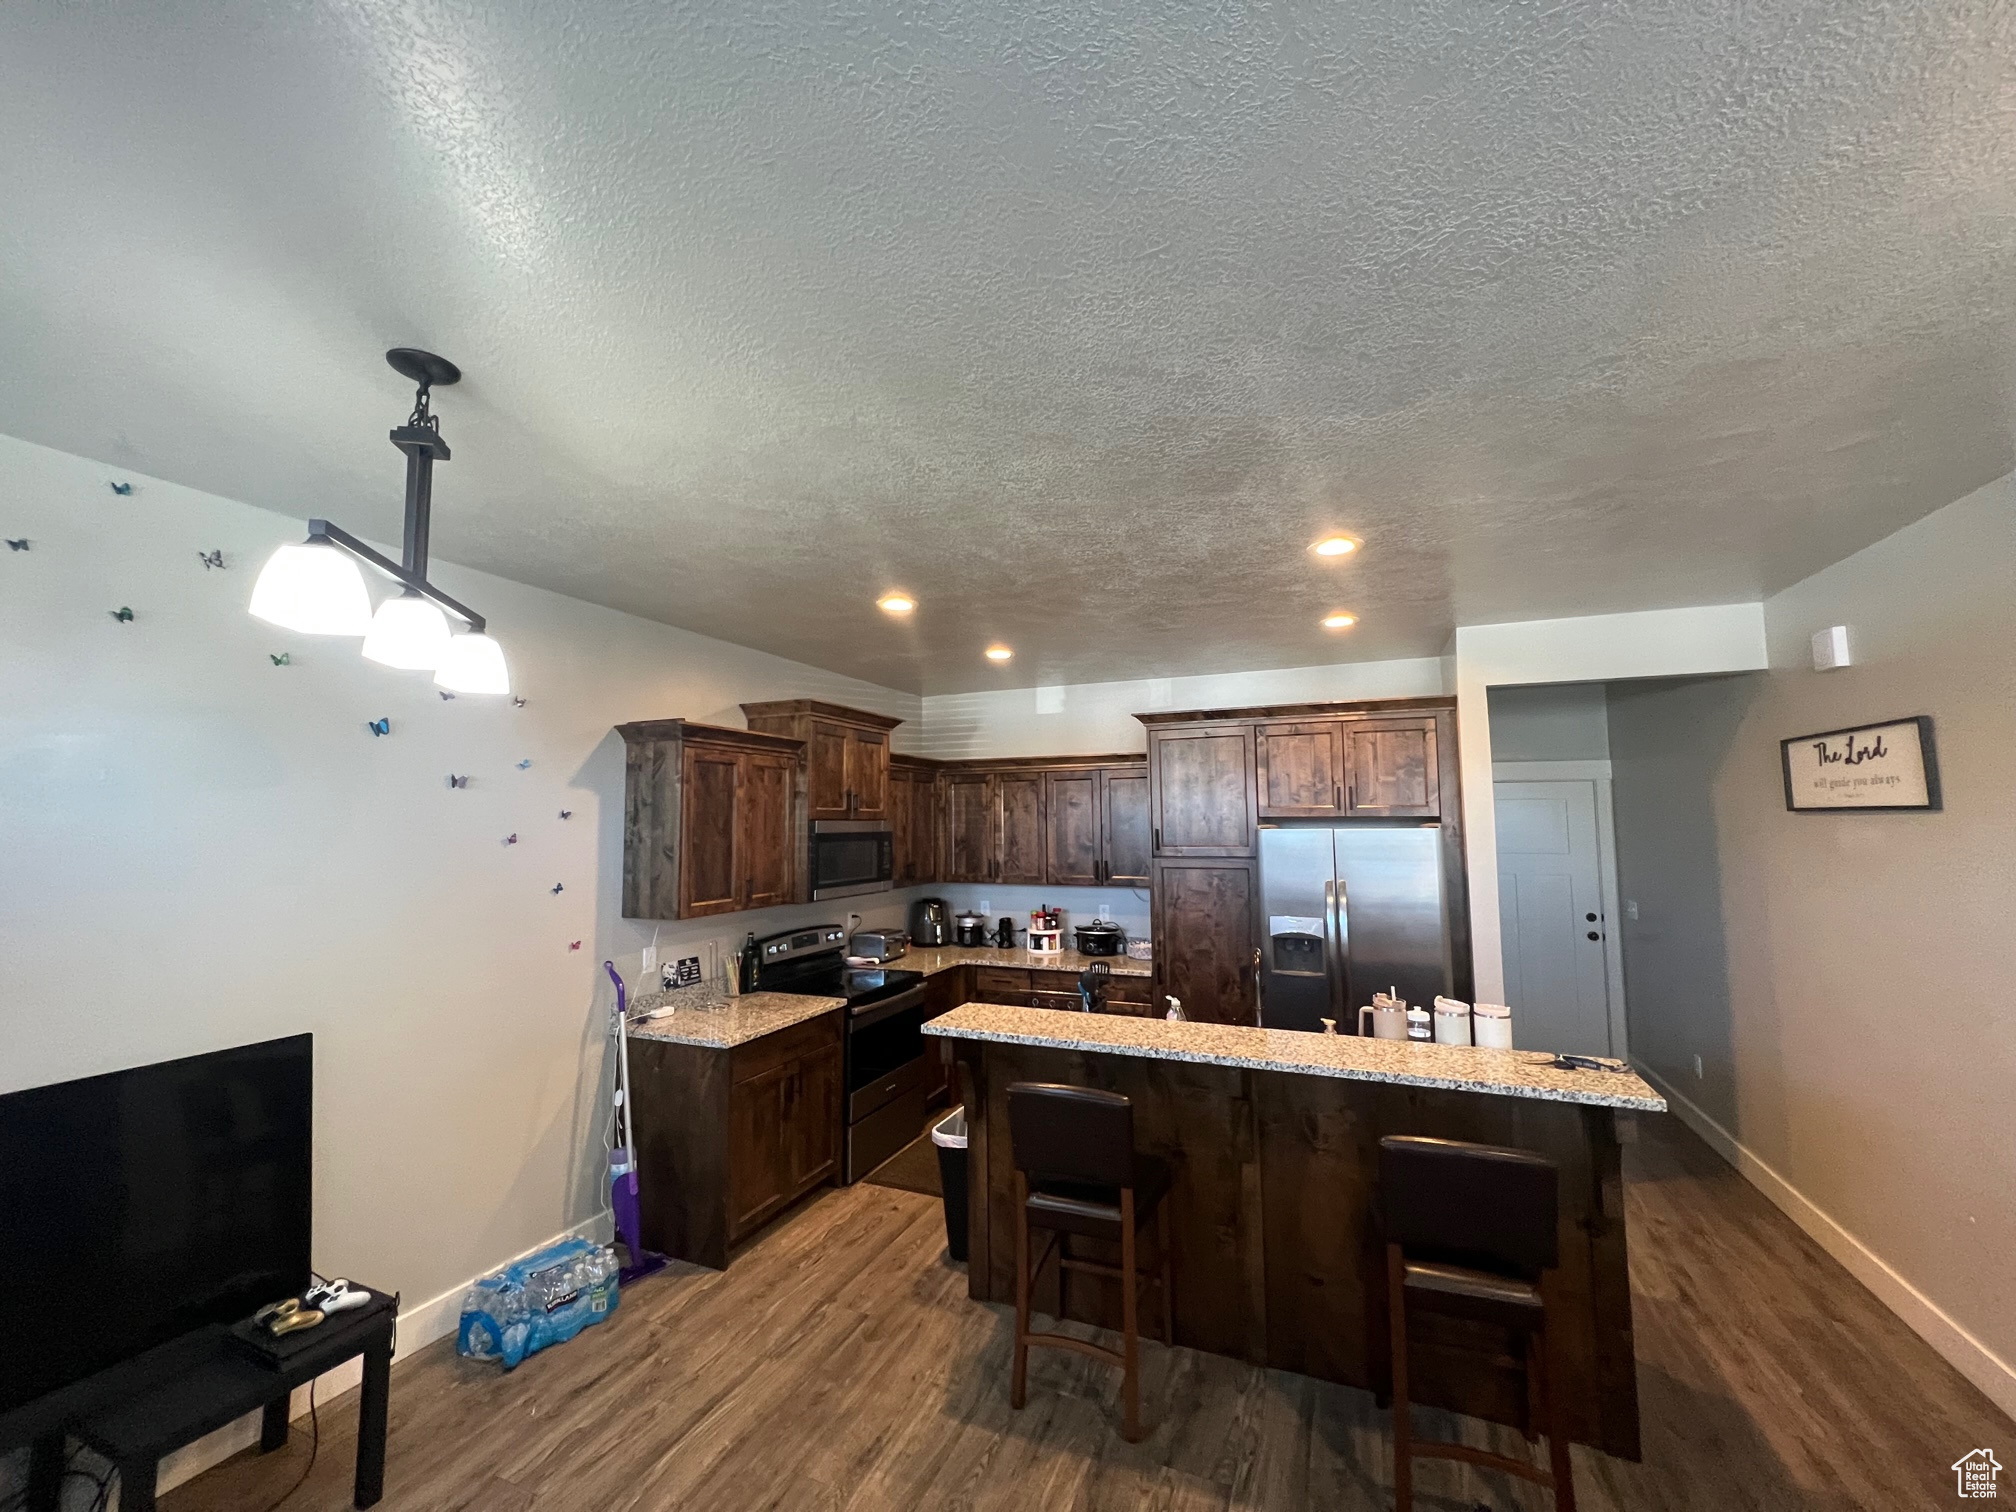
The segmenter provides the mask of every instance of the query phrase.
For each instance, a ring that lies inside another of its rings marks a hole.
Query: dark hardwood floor
[[[909,1191],[864,1185],[819,1195],[754,1242],[725,1275],[680,1268],[628,1292],[615,1319],[505,1375],[457,1359],[443,1340],[395,1369],[385,1512],[550,1512],[554,1509],[1161,1509],[1373,1509],[1391,1506],[1387,1420],[1365,1393],[1192,1352],[1145,1345],[1147,1440],[1131,1447],[1118,1437],[1114,1373],[1051,1350],[1032,1358],[1029,1406],[1018,1414],[1007,1406],[1009,1310],[968,1302],[963,1271],[945,1261],[939,1205]],[[1674,1119],[1643,1118],[1625,1165],[1646,1460],[1635,1465],[1575,1450],[1581,1507],[1709,1512],[1881,1512],[1952,1505],[1952,1461],[1978,1445],[2016,1463],[2016,1427]],[[309,1447],[302,1430],[274,1456],[241,1455],[163,1498],[166,1512],[263,1512],[298,1476]],[[1428,1512],[1546,1508],[1545,1492],[1451,1463],[1422,1462],[1417,1503]],[[355,1394],[324,1406],[321,1458],[286,1512],[335,1512],[349,1506]],[[1518,1435],[1421,1411],[1420,1430],[1512,1450]]]

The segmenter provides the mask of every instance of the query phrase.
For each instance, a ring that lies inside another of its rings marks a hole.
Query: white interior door
[[[1607,928],[1602,897],[1595,786],[1590,780],[1502,781],[1495,784],[1504,970],[1516,1046],[1562,1053],[1613,1055],[1604,944]]]

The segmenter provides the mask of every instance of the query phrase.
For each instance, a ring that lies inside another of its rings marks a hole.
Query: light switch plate
[[[1847,626],[1834,626],[1814,633],[1811,642],[1814,670],[1819,671],[1833,670],[1850,666],[1851,659]]]
[[[657,968],[657,948],[655,942],[643,947],[641,954],[640,976],[648,981],[653,976]]]

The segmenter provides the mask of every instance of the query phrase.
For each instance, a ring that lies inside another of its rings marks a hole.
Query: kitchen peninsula
[[[1015,1227],[1005,1088],[1015,1081],[1062,1083],[1118,1091],[1133,1100],[1137,1146],[1169,1163],[1175,1334],[1178,1344],[1375,1390],[1387,1371],[1383,1259],[1374,1209],[1378,1139],[1389,1134],[1433,1135],[1534,1150],[1560,1167],[1560,1265],[1548,1280],[1550,1312],[1556,1313],[1564,1405],[1572,1438],[1627,1459],[1639,1458],[1639,1423],[1616,1112],[1663,1111],[1666,1103],[1633,1073],[1553,1070],[1543,1053],[1395,1042],[1228,1025],[1067,1013],[970,1003],[928,1022],[923,1031],[953,1044],[969,1126],[969,1294],[980,1301],[1013,1301]],[[1435,1333],[1415,1338],[1413,1398],[1505,1424],[1519,1422],[1521,1375],[1487,1326],[1437,1320]],[[1109,1328],[1118,1326],[1117,1292],[1083,1283],[1071,1287],[1063,1315]],[[1037,1287],[1036,1310],[1057,1316],[1060,1304],[1054,1269]]]

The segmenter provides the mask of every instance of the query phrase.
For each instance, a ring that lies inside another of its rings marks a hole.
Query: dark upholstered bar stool
[[[1557,1264],[1558,1172],[1554,1163],[1531,1152],[1435,1138],[1390,1135],[1379,1142],[1379,1204],[1386,1245],[1391,1340],[1396,1512],[1412,1512],[1412,1461],[1415,1456],[1449,1458],[1508,1472],[1552,1489],[1558,1512],[1574,1512],[1572,1472],[1563,1413],[1552,1386],[1542,1275]],[[1548,1439],[1550,1468],[1460,1444],[1414,1439],[1409,1418],[1407,1318],[1415,1309],[1477,1320],[1509,1328],[1519,1343],[1527,1387],[1524,1431],[1530,1444],[1542,1428]]]
[[[1016,1202],[1016,1315],[1011,1402],[1017,1410],[1026,1403],[1027,1349],[1032,1344],[1072,1350],[1123,1369],[1123,1435],[1129,1442],[1139,1440],[1139,1340],[1137,1290],[1141,1279],[1159,1282],[1163,1343],[1173,1343],[1173,1304],[1169,1270],[1169,1223],[1163,1199],[1168,1187],[1167,1168],[1158,1160],[1135,1153],[1132,1102],[1120,1094],[1063,1085],[1015,1082],[1007,1088]],[[1122,1348],[1118,1352],[1066,1335],[1030,1331],[1030,1295],[1033,1282],[1054,1247],[1059,1259],[1060,1315],[1067,1276],[1074,1271],[1118,1279],[1122,1298]],[[1075,1235],[1118,1244],[1121,1264],[1115,1266],[1072,1256],[1068,1240]],[[1157,1219],[1157,1271],[1152,1275],[1137,1268],[1138,1231],[1153,1214]],[[1044,1251],[1031,1262],[1030,1229],[1045,1231]]]

